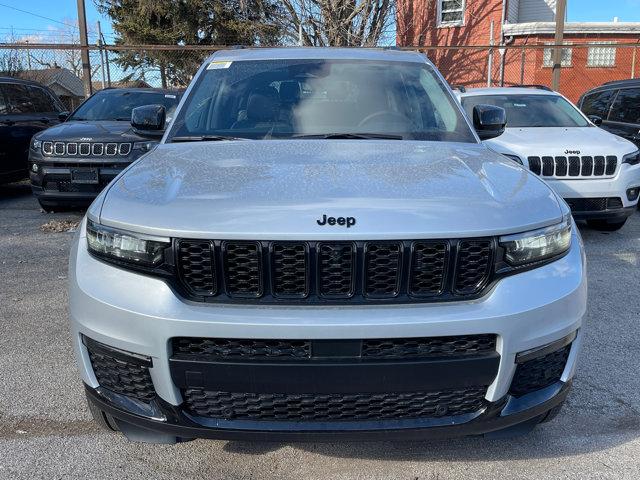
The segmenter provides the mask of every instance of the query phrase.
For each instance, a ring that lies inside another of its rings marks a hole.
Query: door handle
[[[4,121],[0,121],[0,124],[7,125],[7,126],[11,126],[15,124],[15,122],[11,120],[2,120]]]
[[[40,118],[39,121],[43,123],[49,123],[50,121],[51,120],[45,117],[42,118]]]

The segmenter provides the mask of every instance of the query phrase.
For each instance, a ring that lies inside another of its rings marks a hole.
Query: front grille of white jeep
[[[617,166],[617,156],[608,156],[528,156],[529,167],[532,172],[543,177],[555,177],[559,178],[574,177],[596,177],[611,176],[615,174]]]
[[[496,244],[493,238],[453,240],[322,242],[180,240],[176,240],[175,253],[179,283],[185,296],[202,301],[255,301],[279,303],[318,302],[345,302],[399,300],[437,301],[478,296],[489,284],[493,273]]]

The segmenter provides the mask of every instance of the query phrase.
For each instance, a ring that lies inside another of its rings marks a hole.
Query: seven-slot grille
[[[290,301],[313,302],[380,300],[444,300],[479,295],[490,281],[493,271],[495,252],[495,241],[489,238],[458,240],[404,241],[310,242],[177,240],[176,245],[177,269],[180,283],[187,296],[199,301],[224,301],[234,299],[251,299],[266,302]]]
[[[53,142],[47,141],[42,143],[42,153],[47,156],[55,155],[56,156],[109,156],[128,156],[132,148],[132,143],[124,143],[78,142]]]
[[[610,176],[614,175],[617,167],[617,157],[610,154],[610,156],[532,156],[528,157],[529,167],[532,172],[543,177],[591,177]]]

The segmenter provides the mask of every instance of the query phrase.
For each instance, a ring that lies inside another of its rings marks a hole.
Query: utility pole
[[[103,46],[101,28],[100,21],[97,22],[98,34],[98,42],[100,49],[101,71],[102,89],[105,89],[105,59],[104,57]]]
[[[495,21],[491,20],[490,25],[490,35],[489,44],[490,46],[488,54],[487,77],[487,87],[491,87],[492,85],[493,56],[494,36],[494,22]]]
[[[78,23],[80,34],[81,57],[85,95],[88,96],[92,94],[91,71],[88,46],[88,38],[87,31],[86,14],[84,0],[77,0],[78,19]]]
[[[110,89],[111,85],[110,65],[109,56],[109,52],[107,48],[104,48],[104,53],[106,65],[107,81],[107,85]],[[100,27],[100,22],[98,22],[98,27],[100,31],[99,35],[103,46],[107,46],[107,42],[106,42],[103,34]]]
[[[564,30],[566,11],[566,0],[557,0],[556,7],[556,15],[555,38],[554,42],[556,46],[554,47],[553,56],[552,84],[552,88],[554,91],[558,91],[560,87],[560,78],[562,58]]]

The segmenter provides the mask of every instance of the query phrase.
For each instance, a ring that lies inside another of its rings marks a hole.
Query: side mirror
[[[589,115],[588,118],[593,124],[597,126],[601,126],[603,121],[603,120],[600,116],[594,115]]]
[[[507,121],[506,118],[506,113],[503,108],[491,105],[481,104],[475,106],[473,110],[473,124],[476,131],[481,140],[491,139],[499,136],[504,132]]]
[[[147,136],[152,136],[157,137],[161,136],[164,132],[166,120],[166,111],[164,106],[160,105],[145,105],[133,109],[131,116],[131,124],[135,132]]]
[[[58,119],[62,122],[66,121],[70,114],[70,112],[68,111],[63,111],[58,113]]]

